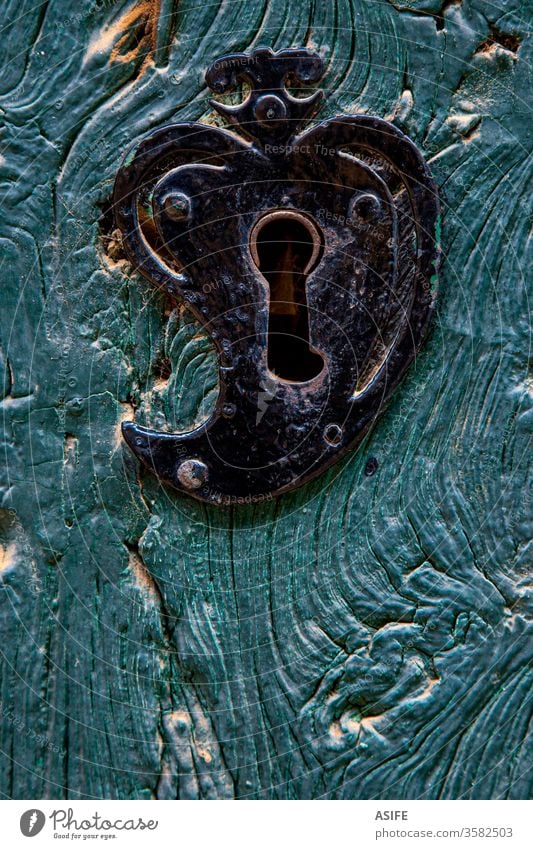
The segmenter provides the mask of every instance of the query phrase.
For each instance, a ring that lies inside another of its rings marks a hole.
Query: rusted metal
[[[173,124],[152,133],[127,154],[116,178],[114,205],[116,220],[128,258],[151,282],[187,304],[212,337],[218,351],[220,392],[210,421],[186,434],[161,433],[130,422],[123,424],[124,437],[136,455],[164,481],[194,497],[215,504],[260,500],[293,488],[314,477],[354,447],[379,414],[423,342],[436,296],[438,199],[428,168],[414,144],[391,123],[367,115],[334,117],[299,134],[300,124],[312,115],[321,98],[321,91],[302,98],[291,95],[285,87],[316,83],[323,71],[319,55],[305,48],[274,52],[263,48],[248,54],[231,54],[216,61],[206,73],[207,84],[217,93],[227,92],[245,80],[252,90],[241,106],[214,105],[245,138],[225,130],[194,123]]]

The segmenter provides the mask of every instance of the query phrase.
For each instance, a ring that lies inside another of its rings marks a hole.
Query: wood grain
[[[0,79],[2,217],[0,221],[2,308],[0,312],[1,418],[0,539],[1,793],[13,798],[523,798],[531,793],[531,642],[528,573],[531,557],[531,502],[527,461],[532,427],[527,272],[527,206],[531,145],[528,133],[531,38],[526,35],[527,4],[516,0],[406,0],[402,2],[279,0],[92,2],[6,2],[0,10],[6,58]],[[389,408],[357,453],[314,483],[293,494],[257,505],[211,509],[175,495],[138,467],[120,438],[120,421],[132,418],[161,427],[186,428],[207,416],[216,396],[216,371],[209,341],[187,315],[149,288],[114,250],[108,207],[114,177],[124,150],[141,135],[171,120],[217,121],[208,104],[202,72],[220,53],[258,45],[315,47],[327,61],[322,117],[355,111],[390,118],[424,150],[442,191],[444,264],[438,312],[429,340]]]

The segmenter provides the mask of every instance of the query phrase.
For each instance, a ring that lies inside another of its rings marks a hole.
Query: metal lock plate
[[[295,98],[286,87],[316,84],[324,72],[321,57],[308,49],[256,49],[250,54],[222,56],[207,70],[206,81],[214,93],[226,93],[244,81],[252,88],[244,103],[231,107],[212,102],[240,134],[197,123],[174,124],[155,131],[128,152],[116,177],[114,204],[116,220],[128,258],[151,282],[187,304],[212,337],[218,351],[220,392],[214,413],[204,425],[188,433],[162,433],[130,423],[123,424],[124,437],[132,450],[161,480],[203,501],[220,504],[260,498],[293,489],[323,471],[357,443],[377,417],[422,344],[435,302],[438,258],[437,232],[439,208],[436,188],[421,154],[407,137],[389,122],[364,115],[334,117],[299,134],[300,125],[315,112],[323,92]]]

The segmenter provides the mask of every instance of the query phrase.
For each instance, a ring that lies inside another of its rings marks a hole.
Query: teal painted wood
[[[531,792],[530,695],[531,614],[527,594],[531,508],[527,464],[532,419],[526,272],[527,203],[531,147],[528,131],[531,40],[526,37],[527,5],[517,0],[446,2],[288,2],[138,3],[14,3],[1,6],[3,41],[9,55],[0,78],[2,195],[0,353],[2,358],[0,531],[1,793],[14,798],[523,798]],[[357,453],[311,485],[272,502],[217,510],[180,498],[139,469],[120,439],[120,421],[129,418],[175,429],[205,418],[216,396],[216,372],[209,343],[189,317],[156,293],[119,258],[106,209],[123,151],[140,135],[170,120],[216,120],[209,107],[201,71],[222,52],[256,45],[316,47],[328,62],[322,116],[359,111],[390,118],[424,150],[440,186],[444,208],[442,292],[432,334],[391,405]],[[380,464],[373,477],[364,474],[370,456]]]

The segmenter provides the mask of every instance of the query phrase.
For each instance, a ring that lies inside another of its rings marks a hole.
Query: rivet
[[[230,418],[234,416],[236,412],[236,408],[235,404],[231,403],[227,403],[223,405],[223,414],[226,418]]]
[[[182,462],[179,467],[177,473],[177,477],[180,484],[185,488],[191,490],[195,490],[201,488],[208,478],[208,469],[206,465],[199,460],[193,459],[189,459]]]
[[[327,425],[324,430],[324,434],[323,434],[325,441],[330,445],[335,446],[341,443],[343,433],[342,429],[339,425],[331,423]]]
[[[263,125],[267,125],[273,122],[281,122],[286,120],[287,114],[287,109],[283,101],[276,95],[267,94],[262,96],[258,99],[254,109],[256,120]]]
[[[182,221],[188,218],[190,211],[190,200],[184,193],[176,192],[167,195],[164,199],[163,204],[164,210],[168,217],[175,221]]]
[[[367,192],[353,198],[350,205],[350,217],[354,223],[360,222],[369,223],[375,221],[381,217],[382,207],[380,199],[373,193]]]

